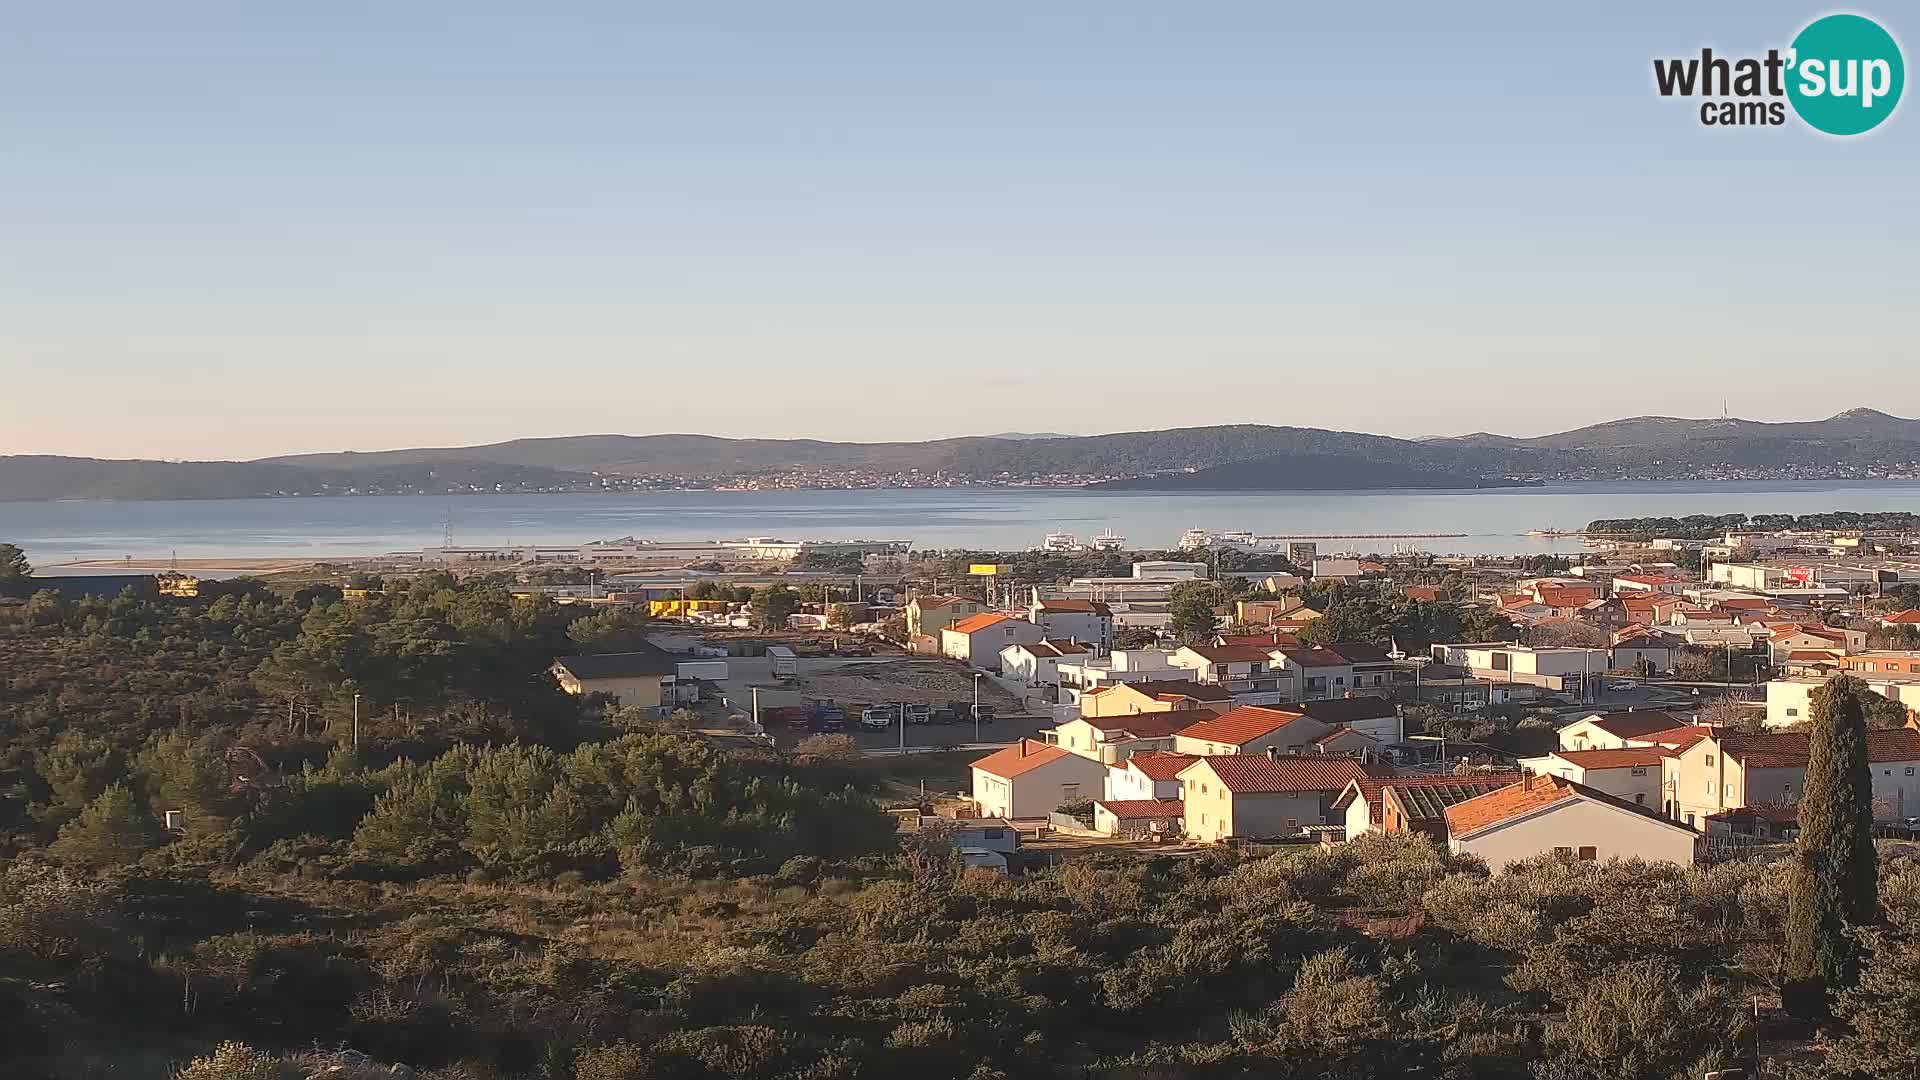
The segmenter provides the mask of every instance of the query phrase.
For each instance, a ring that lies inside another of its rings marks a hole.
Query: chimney
[[[1270,745],[1266,749],[1265,753],[1269,760],[1277,760],[1279,756],[1279,750],[1277,746]]]

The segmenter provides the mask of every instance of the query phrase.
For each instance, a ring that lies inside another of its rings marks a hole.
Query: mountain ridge
[[[909,486],[964,483],[1082,483],[1179,473],[1293,457],[1368,463],[1457,478],[1690,479],[1752,475],[1809,478],[1897,473],[1920,476],[1920,421],[1859,407],[1817,421],[1763,422],[1732,418],[1629,417],[1531,438],[1486,433],[1419,439],[1295,426],[1236,424],[1077,436],[1031,434],[862,443],[809,439],[741,439],[699,434],[544,436],[470,446],[293,454],[242,461],[167,461],[28,455],[0,456],[0,500],[221,498],[297,494],[435,493],[449,491],[559,491],[718,486],[780,477],[779,487]]]

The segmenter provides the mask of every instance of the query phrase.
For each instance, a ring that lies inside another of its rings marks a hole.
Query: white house
[[[1010,645],[1035,643],[1043,639],[1043,631],[1037,626],[1020,617],[1003,613],[985,612],[963,619],[940,631],[941,651],[943,656],[965,662],[974,667],[997,670],[1001,659],[1001,651]]]
[[[1171,664],[1194,673],[1195,680],[1203,684],[1227,687],[1237,704],[1266,705],[1299,700],[1296,680],[1274,648],[1244,645],[1216,646],[1183,646],[1172,655]]]
[[[1130,756],[1124,764],[1109,766],[1102,798],[1111,801],[1126,801],[1178,799],[1183,794],[1178,774],[1196,760],[1196,756],[1163,751],[1144,751]]]
[[[1151,750],[1172,751],[1177,733],[1200,721],[1220,715],[1213,709],[1185,709],[1099,716],[1077,716],[1056,726],[1044,740],[1071,752],[1110,764],[1124,764],[1132,755]]]
[[[972,763],[973,798],[982,817],[1016,818],[1042,818],[1064,803],[1093,798],[1102,793],[1107,769],[1102,763],[1053,746],[1023,738],[1018,742]]]
[[[1663,809],[1664,769],[1666,761],[1676,755],[1673,751],[1658,746],[1575,750],[1559,750],[1544,756],[1521,759],[1520,767],[1529,774],[1557,776],[1588,786],[1638,806]]]
[[[1692,864],[1697,835],[1692,829],[1587,786],[1562,777],[1536,775],[1484,795],[1453,804],[1445,808],[1449,847],[1456,853],[1478,855],[1496,875],[1515,862],[1550,852],[1585,861],[1639,858],[1651,862]]]
[[[1648,734],[1686,726],[1687,721],[1666,712],[1649,710],[1594,714],[1561,728],[1558,734],[1558,746],[1562,750],[1618,749],[1633,745]]]
[[[1000,652],[1000,670],[1004,675],[1021,680],[1030,686],[1058,686],[1060,679],[1057,665],[1063,662],[1076,662],[1091,656],[1092,647],[1066,640],[1047,639],[1029,644],[1017,644],[1006,646]]]
[[[1080,599],[1042,599],[1036,596],[1029,604],[1029,620],[1042,628],[1049,639],[1075,641],[1089,646],[1095,654],[1111,651],[1114,634],[1114,618],[1111,609],[1103,601]]]

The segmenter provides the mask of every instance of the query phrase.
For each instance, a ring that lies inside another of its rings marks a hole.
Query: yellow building
[[[557,659],[550,670],[563,691],[578,696],[601,694],[612,698],[620,704],[663,709],[669,705],[677,666],[674,657],[658,648],[649,647],[645,649],[618,653],[568,656]]]
[[[164,572],[156,576],[156,584],[160,595],[187,598],[197,597],[200,592],[201,579],[185,574],[174,572]]]

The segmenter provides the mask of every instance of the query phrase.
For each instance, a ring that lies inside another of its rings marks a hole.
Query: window
[[[995,840],[1003,839],[1005,830],[1001,828],[984,829],[982,835],[984,839]]]
[[[1298,818],[1287,818],[1285,823],[1288,828],[1298,828]]]
[[[1635,801],[1637,805],[1646,805],[1646,797],[1644,793],[1635,793]]]
[[[1079,794],[1079,785],[1076,783],[1063,784],[1061,788],[1062,794],[1062,800],[1065,802],[1077,801]]]
[[[1694,826],[1695,820],[1695,815],[1691,813],[1684,814],[1685,820],[1685,824],[1690,827]]]
[[[1790,716],[1798,716],[1800,711],[1796,708],[1787,708],[1785,711],[1785,715]]]
[[[1713,754],[1707,754],[1704,760],[1704,764],[1710,767],[1715,764],[1715,760]]]
[[[1630,774],[1633,776],[1646,776],[1646,766],[1635,766],[1630,769]]]
[[[1200,816],[1200,822],[1204,827],[1208,822],[1208,818],[1207,814],[1203,812]]]
[[[1582,861],[1597,861],[1597,848],[1593,846],[1581,846],[1579,850],[1578,858]]]
[[[1565,856],[1572,856],[1574,848],[1567,846],[1557,846],[1554,850],[1556,855]]]
[[[1915,768],[1910,766],[1905,768],[1905,776],[1915,776]]]

